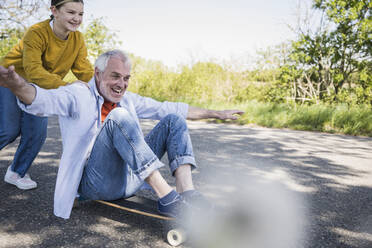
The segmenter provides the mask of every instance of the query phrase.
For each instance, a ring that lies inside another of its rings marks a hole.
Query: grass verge
[[[372,137],[372,111],[371,107],[366,105],[350,107],[346,105],[326,105],[322,104],[309,106],[305,105],[295,105],[271,103],[266,103],[254,101],[233,105],[221,105],[211,104],[202,107],[217,109],[222,109],[231,108],[244,110],[245,114],[237,121],[240,124],[256,124],[261,126],[279,128],[286,128],[298,130],[315,131],[334,133],[341,133],[350,135],[367,136]]]

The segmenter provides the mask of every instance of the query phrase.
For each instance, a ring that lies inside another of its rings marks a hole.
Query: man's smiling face
[[[120,58],[116,57],[111,57],[108,61],[106,68],[103,72],[99,71],[96,67],[95,71],[95,75],[96,85],[99,92],[102,97],[107,101],[115,103],[119,102],[123,96],[127,88],[129,83],[130,73],[130,65],[123,62]]]

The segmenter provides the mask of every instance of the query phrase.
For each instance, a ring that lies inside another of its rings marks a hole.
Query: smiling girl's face
[[[84,6],[83,3],[79,2],[67,2],[60,7],[58,8],[54,6],[51,7],[51,10],[54,17],[54,21],[53,30],[56,34],[68,34],[70,32],[76,31],[81,24],[83,19],[84,10]]]

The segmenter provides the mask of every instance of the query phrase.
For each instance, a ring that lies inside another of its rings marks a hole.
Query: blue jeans
[[[0,150],[15,140],[19,136],[21,136],[20,142],[16,152],[11,166],[12,170],[18,173],[22,177],[25,175],[44,143],[47,135],[47,127],[48,121],[47,117],[40,117],[29,114],[21,110],[18,105],[15,95],[8,89],[0,86]]]
[[[141,129],[131,114],[123,108],[114,108],[107,117],[102,129],[97,137],[85,167],[79,188],[79,193],[83,198],[90,199],[112,200],[116,199],[129,197],[135,193],[142,185],[145,179],[155,170],[161,168],[164,164],[159,160],[167,151],[170,169],[172,173],[181,165],[185,164],[189,164],[195,167],[195,161],[192,149],[192,146],[185,119],[183,117],[173,114],[168,115],[162,119],[146,137],[143,136]]]

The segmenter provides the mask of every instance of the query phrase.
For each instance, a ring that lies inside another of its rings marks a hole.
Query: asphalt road
[[[194,174],[195,184],[209,199],[225,209],[239,205],[252,217],[253,229],[246,228],[246,236],[239,242],[245,242],[241,247],[267,248],[272,247],[306,247],[317,248],[322,247],[353,248],[372,247],[372,138],[337,135],[309,132],[273,129],[201,122],[189,122],[195,154],[199,167]],[[164,240],[164,222],[124,212],[92,202],[85,203],[74,209],[69,220],[58,219],[52,212],[54,187],[61,149],[61,140],[56,118],[50,118],[47,141],[29,172],[34,180],[38,181],[38,188],[30,191],[22,191],[0,180],[0,247],[170,247]],[[11,163],[18,141],[0,151],[0,177],[4,176],[7,166]],[[146,122],[142,124],[145,130],[149,130],[154,123]],[[194,247],[193,243],[187,242],[180,247]],[[167,175],[167,180],[173,185],[173,179]],[[164,175],[169,172],[165,168],[161,171]],[[239,247],[237,240],[231,247]]]

